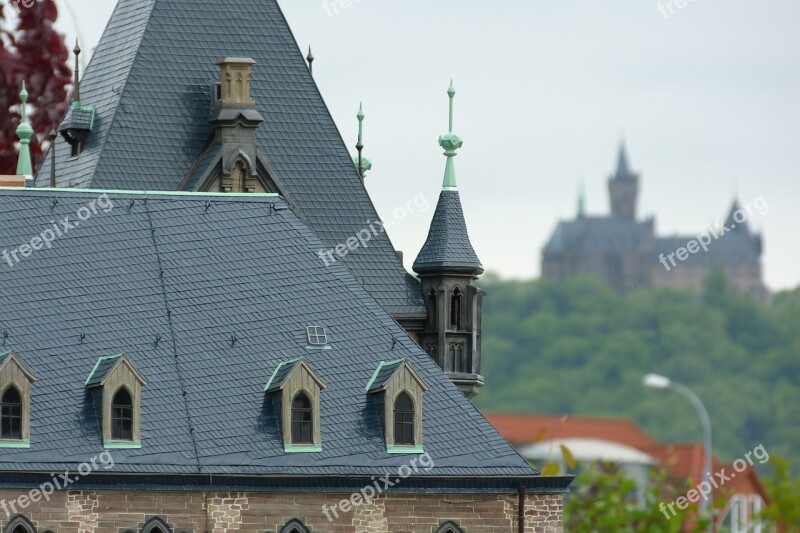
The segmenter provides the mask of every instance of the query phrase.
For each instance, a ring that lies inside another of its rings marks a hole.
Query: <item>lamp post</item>
[[[705,452],[702,478],[707,480],[707,476],[711,475],[711,449],[712,445],[710,420],[707,412],[700,398],[690,389],[678,383],[674,383],[667,377],[656,374],[648,374],[644,376],[643,382],[645,386],[658,389],[670,389],[682,395],[690,400],[697,412],[700,418],[703,431],[703,436]],[[708,498],[703,498],[700,503],[700,512],[701,516],[705,516],[708,505]]]

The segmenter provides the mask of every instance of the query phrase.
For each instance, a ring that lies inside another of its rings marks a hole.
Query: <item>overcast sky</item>
[[[607,213],[606,179],[614,167],[620,138],[626,138],[632,166],[643,174],[639,215],[655,214],[659,233],[696,234],[725,215],[735,195],[745,204],[763,196],[770,210],[750,220],[765,236],[764,268],[768,287],[775,289],[800,286],[800,179],[800,1],[686,0],[684,7],[670,9],[656,0],[504,0],[480,2],[469,0],[284,0],[280,1],[301,48],[313,45],[315,78],[349,146],[356,142],[358,102],[365,102],[365,154],[375,162],[366,184],[381,216],[390,223],[395,209],[422,193],[432,206],[394,223],[390,236],[409,266],[424,241],[445,166],[436,138],[447,129],[447,87],[451,75],[457,87],[455,131],[466,140],[455,165],[473,245],[487,269],[509,277],[527,278],[539,275],[540,251],[558,220],[575,216],[578,185],[584,181],[589,213]],[[95,47],[114,6],[112,0],[69,0],[83,36],[84,51]],[[65,0],[56,0],[63,9],[59,27],[72,39],[77,34]]]

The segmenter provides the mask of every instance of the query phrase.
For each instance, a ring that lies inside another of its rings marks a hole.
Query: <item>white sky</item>
[[[487,268],[509,277],[538,277],[540,251],[559,218],[574,216],[579,182],[585,181],[588,212],[605,213],[607,209],[606,179],[614,166],[620,137],[627,138],[632,166],[643,174],[640,214],[656,214],[659,232],[696,234],[726,214],[735,193],[745,204],[762,195],[771,209],[750,222],[765,233],[765,278],[772,289],[800,286],[800,179],[800,4],[794,0],[689,0],[666,19],[659,11],[658,0],[501,0],[492,2],[469,0],[327,0],[328,10],[322,0],[280,0],[301,48],[314,47],[316,80],[348,144],[355,145],[357,102],[365,101],[365,154],[375,163],[366,183],[380,214],[388,223],[394,210],[421,193],[435,205],[445,164],[436,140],[447,128],[447,85],[452,75],[457,87],[455,131],[466,140],[455,165],[473,245]],[[94,48],[113,9],[112,0],[55,0],[62,8],[60,26],[72,41],[76,33],[66,1],[78,18],[85,52]],[[395,223],[390,235],[409,266],[425,239],[433,208]]]

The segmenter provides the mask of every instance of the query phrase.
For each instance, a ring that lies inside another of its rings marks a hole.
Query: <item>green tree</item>
[[[773,472],[765,481],[768,490],[772,501],[762,514],[764,520],[770,523],[783,525],[783,533],[800,533],[800,476],[793,479],[789,461],[772,453],[771,462],[774,468]]]

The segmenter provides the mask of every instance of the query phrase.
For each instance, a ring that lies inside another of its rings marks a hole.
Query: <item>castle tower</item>
[[[484,292],[475,285],[476,279],[484,270],[470,242],[457,186],[454,165],[454,158],[464,141],[453,132],[453,101],[455,90],[452,83],[449,89],[450,107],[449,132],[441,136],[439,140],[447,160],[443,186],[431,224],[427,239],[413,265],[413,270],[420,276],[422,294],[426,305],[428,318],[420,338],[420,344],[467,397],[475,397],[484,381],[480,373],[480,342],[482,297]]]
[[[624,142],[620,147],[618,163],[616,173],[609,178],[608,186],[611,204],[611,209],[612,215],[618,217],[630,220],[635,220],[639,186],[639,175],[631,171],[629,164]]]

